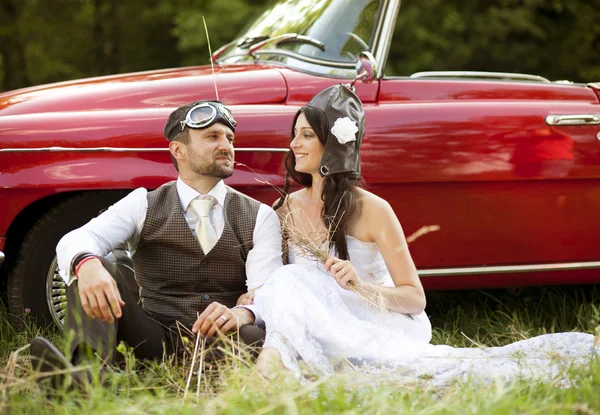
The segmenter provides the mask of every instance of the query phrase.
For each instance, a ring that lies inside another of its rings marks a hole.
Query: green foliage
[[[249,2],[242,0],[215,1],[201,0],[188,0],[183,7],[176,12],[174,20],[175,24],[172,33],[178,40],[177,47],[182,53],[181,65],[200,65],[209,63],[209,54],[203,19],[205,19],[213,52],[219,47],[229,42],[257,17],[268,2],[264,0]]]
[[[268,0],[260,0],[249,3],[244,0],[232,0],[224,2],[201,0],[132,0],[125,2],[114,0],[4,0],[0,5],[0,91],[32,85],[92,76],[191,65],[209,64],[208,50],[202,16],[206,18],[213,50],[228,42],[264,8]]]
[[[408,0],[403,1],[386,70],[387,75],[409,75],[419,71],[464,70],[530,73],[543,76],[553,80],[564,79],[583,82],[600,80],[600,62],[597,52],[600,48],[600,26],[598,22],[600,2],[572,0],[481,0],[455,1],[433,0],[418,2]]]
[[[99,75],[192,65],[207,64],[209,55],[202,17],[206,19],[213,51],[231,40],[251,24],[273,0],[233,0],[223,1],[201,0],[54,0],[3,0],[0,4],[0,91],[32,85]],[[532,73],[550,78],[587,82],[600,81],[600,60],[597,52],[600,48],[600,0],[431,0],[425,1],[403,0],[386,69],[386,75],[409,75],[418,71],[443,70],[482,70]]]

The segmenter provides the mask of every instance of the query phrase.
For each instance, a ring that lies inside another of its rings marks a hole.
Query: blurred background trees
[[[396,37],[392,46],[391,55],[395,61],[390,71],[404,75],[425,70],[474,70],[529,73],[543,76],[551,80],[566,79],[577,82],[596,82],[600,80],[600,0],[426,0],[422,1],[406,0],[402,5],[396,28]]]
[[[274,0],[126,0],[0,0],[0,91],[46,83],[92,76],[173,67],[208,64],[208,50],[201,16],[206,18],[213,50],[230,41],[258,16]],[[552,80],[567,79],[578,82],[600,81],[600,0],[403,0],[386,71],[386,75],[406,75],[423,70],[485,70],[529,73],[541,75]]]

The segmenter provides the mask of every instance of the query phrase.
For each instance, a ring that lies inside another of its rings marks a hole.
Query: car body
[[[10,311],[19,315],[28,312],[62,324],[66,299],[64,284],[57,274],[54,249],[60,237],[136,187],[155,188],[177,177],[162,130],[170,111],[193,100],[218,98],[229,106],[239,124],[235,138],[237,171],[226,183],[269,205],[277,198],[285,173],[282,161],[289,147],[292,118],[299,108],[320,90],[337,83],[350,83],[357,77],[356,65],[366,51],[373,54],[359,70],[361,77],[354,85],[365,106],[367,128],[361,150],[362,170],[368,189],[389,201],[408,236],[425,226],[439,227],[409,245],[426,289],[450,289],[600,282],[600,103],[600,84],[576,84],[550,81],[532,75],[468,72],[419,73],[404,77],[384,77],[383,72],[400,0],[353,0],[349,6],[335,1],[332,6],[312,6],[319,18],[297,26],[306,39],[285,35],[298,14],[289,10],[307,3],[289,0],[272,7],[244,36],[214,53],[215,69],[208,65],[101,77],[40,86],[0,94],[0,251],[7,256],[1,269],[8,279]],[[332,17],[344,6],[349,11],[344,22],[363,21],[354,28],[343,27]]]

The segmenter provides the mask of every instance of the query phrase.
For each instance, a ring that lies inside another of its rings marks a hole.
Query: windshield
[[[270,40],[279,35],[293,33],[305,36],[323,43],[324,50],[308,42],[296,41],[278,44],[276,39],[257,49],[254,54],[258,60],[273,60],[285,63],[291,66],[298,66],[298,62],[313,62],[316,58],[323,65],[342,63],[354,65],[360,52],[370,51],[375,38],[376,28],[383,0],[285,0],[268,9],[250,28],[241,35],[239,40],[219,58],[219,61],[235,62],[253,58],[248,57],[248,43],[252,43],[252,39],[260,40],[268,36]],[[251,38],[250,42],[241,43]]]

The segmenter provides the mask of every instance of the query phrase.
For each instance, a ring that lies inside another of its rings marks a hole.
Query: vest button
[[[203,296],[204,300],[209,300],[210,298],[211,297],[207,294],[204,294]]]

